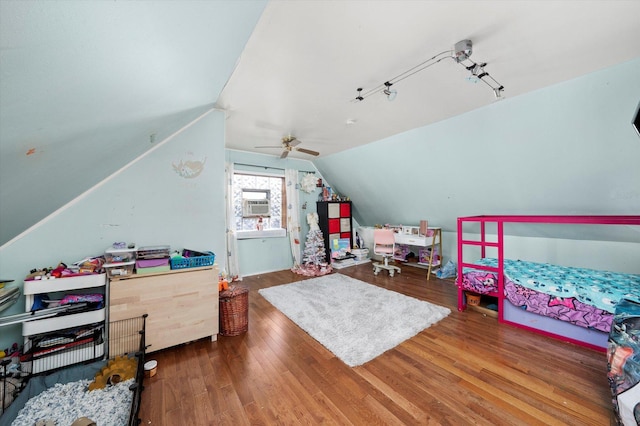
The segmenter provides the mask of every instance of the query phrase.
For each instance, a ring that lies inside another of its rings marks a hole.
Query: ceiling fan
[[[283,137],[281,146],[257,146],[254,148],[278,148],[283,150],[280,158],[286,158],[292,150],[298,151],[310,155],[317,156],[321,153],[312,150],[296,147],[302,142],[294,136],[288,135],[290,136]]]

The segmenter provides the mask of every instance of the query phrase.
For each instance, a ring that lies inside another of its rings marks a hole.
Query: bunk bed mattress
[[[577,268],[541,263],[504,259],[504,290],[506,298],[516,306],[534,313],[568,322],[587,328],[591,328],[609,333],[616,304],[624,298],[637,300],[640,287],[640,275],[618,273],[584,268]],[[481,294],[498,293],[497,274],[492,272],[469,268],[463,270],[462,289]],[[480,265],[497,267],[498,263],[496,258],[484,258],[474,263]]]

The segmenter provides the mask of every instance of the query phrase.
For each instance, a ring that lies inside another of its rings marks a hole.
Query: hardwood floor
[[[293,323],[258,294],[258,289],[306,279],[287,270],[245,278],[241,284],[249,286],[249,331],[237,337],[219,337],[217,342],[202,340],[151,354],[147,357],[158,361],[158,374],[145,382],[140,415],[143,425],[272,425],[322,424],[457,425],[609,425],[613,416],[605,354],[517,329],[474,311],[458,312],[456,308],[456,287],[452,280],[425,279],[425,270],[406,266],[392,279],[384,272],[374,277],[370,263],[340,270],[343,274],[423,300],[449,307],[452,312],[448,317],[364,365],[351,369]]]

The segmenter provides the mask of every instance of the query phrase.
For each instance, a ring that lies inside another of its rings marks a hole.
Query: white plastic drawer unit
[[[73,314],[64,315],[23,322],[22,332],[23,336],[30,336],[75,327],[101,322],[105,320],[105,315],[106,311],[104,307],[102,309]]]
[[[105,250],[105,259],[106,263],[117,263],[135,261],[136,257],[137,247],[118,249],[112,247]]]
[[[96,293],[100,293],[104,294],[104,288],[106,285],[106,274],[88,274],[79,276],[44,280],[24,281],[25,309],[26,313],[30,311],[34,301],[35,295],[39,294],[63,292],[69,293],[75,290],[96,288]],[[52,317],[23,322],[22,327],[22,332],[23,336],[28,336],[105,321],[106,315],[106,309],[103,307],[102,309]]]
[[[24,287],[23,292],[25,296],[46,293],[74,290],[87,288],[102,287],[106,286],[106,274],[86,274],[86,275],[44,280],[34,280],[24,281]],[[30,310],[31,306],[27,306],[27,310]]]
[[[88,346],[84,345],[72,350],[53,354],[26,362],[31,364],[30,369],[33,375],[35,374],[55,369],[66,366],[70,364],[98,358],[102,357],[105,353],[105,344],[103,342],[96,345]]]

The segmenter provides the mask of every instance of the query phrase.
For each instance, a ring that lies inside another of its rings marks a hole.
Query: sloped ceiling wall
[[[636,215],[640,213],[640,140],[631,123],[640,99],[640,58],[632,61],[555,86],[492,104],[478,110],[441,122],[413,130],[367,145],[315,160],[314,164],[339,193],[350,197],[354,203],[354,216],[361,225],[392,223],[399,224],[417,224],[423,218],[447,231],[455,232],[457,216],[493,214],[563,214]],[[537,231],[536,236],[640,242],[640,229],[599,229],[595,227],[575,229],[563,227]],[[512,230],[514,234],[532,232],[529,230]]]
[[[198,8],[183,7],[186,2],[111,1],[105,2],[57,1],[19,1],[3,0],[0,5],[0,246],[105,178],[209,109],[217,99],[266,4],[264,0],[198,2]]]
[[[217,100],[264,8],[267,1],[201,1],[195,9],[182,7],[185,2],[132,2],[24,1],[2,0],[0,10],[0,246],[79,195],[206,111]],[[356,219],[363,224],[393,222],[414,223],[424,218],[451,231],[458,215],[496,213],[639,213],[640,205],[637,159],[640,143],[630,127],[631,114],[640,99],[638,60],[567,83],[490,105],[472,113],[390,137],[374,144],[316,160],[319,170],[340,192],[354,199]],[[186,34],[200,34],[197,43],[187,42]]]

